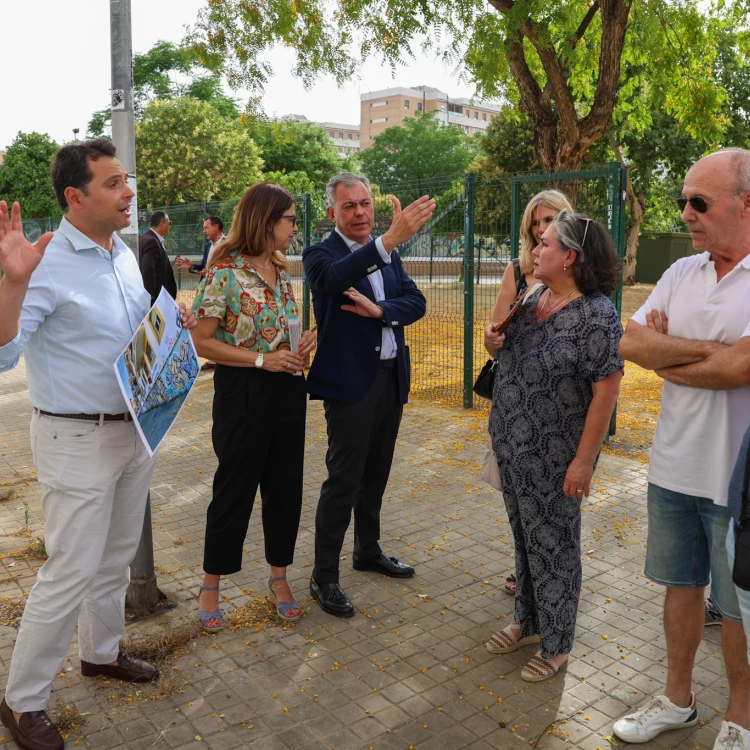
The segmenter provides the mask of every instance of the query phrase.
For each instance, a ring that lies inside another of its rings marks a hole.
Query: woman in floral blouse
[[[256,492],[260,485],[266,560],[270,566],[268,593],[282,619],[296,622],[302,613],[286,581],[286,567],[292,563],[301,512],[306,404],[306,389],[302,369],[305,355],[315,348],[315,335],[308,330],[302,334],[298,353],[290,350],[289,319],[300,317],[282,251],[288,249],[297,231],[294,198],[287,190],[270,183],[260,183],[246,190],[236,209],[230,232],[213,257],[207,275],[200,285],[193,306],[199,325],[192,335],[199,355],[215,362],[212,440],[219,464],[213,482],[213,497],[208,509],[204,556],[204,579],[199,591],[199,619],[206,632],[218,632],[224,624],[219,604],[219,578],[240,571],[244,544]]]

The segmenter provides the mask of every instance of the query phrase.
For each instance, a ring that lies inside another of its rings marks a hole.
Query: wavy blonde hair
[[[208,267],[229,262],[242,255],[257,257],[269,252],[271,261],[278,269],[287,270],[288,264],[285,255],[274,248],[273,228],[286,211],[296,204],[291,192],[274,183],[263,182],[252,186],[246,190],[235,209],[231,227],[227,236],[218,246]]]
[[[534,195],[525,208],[520,228],[521,242],[519,257],[521,273],[525,275],[532,273],[533,269],[533,260],[532,251],[536,245],[532,232],[532,223],[534,219],[534,213],[537,208],[544,205],[553,209],[558,213],[564,210],[570,213],[575,213],[570,200],[562,192],[555,190],[545,190]]]

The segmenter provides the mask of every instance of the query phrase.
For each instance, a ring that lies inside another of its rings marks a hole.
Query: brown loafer
[[[145,661],[134,658],[120,651],[117,658],[118,665],[100,664],[94,664],[81,660],[81,672],[83,676],[92,677],[103,675],[127,682],[148,682],[156,680],[159,674],[158,669],[153,665]]]
[[[52,722],[46,711],[25,712],[21,714],[20,721],[16,721],[10,708],[4,698],[0,704],[0,720],[5,727],[7,727],[17,745],[24,750],[64,750],[64,741],[58,729]]]

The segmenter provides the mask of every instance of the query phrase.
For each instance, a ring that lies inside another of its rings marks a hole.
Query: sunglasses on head
[[[675,200],[681,211],[684,211],[688,203],[697,213],[706,213],[709,207],[709,206],[704,198],[700,196],[694,196],[689,198],[681,197]]]

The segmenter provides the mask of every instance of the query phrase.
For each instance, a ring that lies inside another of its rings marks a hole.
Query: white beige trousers
[[[37,581],[29,594],[13,653],[5,699],[10,708],[19,712],[46,710],[53,679],[61,667],[77,625],[80,659],[101,665],[116,660],[119,642],[124,634],[124,601],[129,579],[129,566],[135,556],[142,529],[146,500],[156,456],[149,457],[132,422],[92,422],[34,415],[31,424],[31,447],[43,492],[42,503],[46,521],[44,536],[48,558],[37,574]]]

